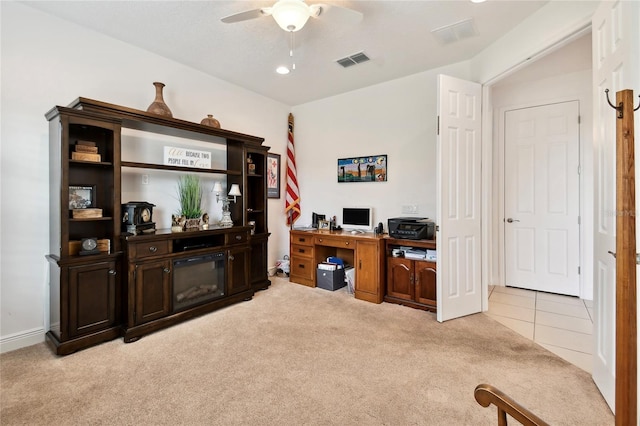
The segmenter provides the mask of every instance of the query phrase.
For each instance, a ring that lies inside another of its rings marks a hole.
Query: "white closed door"
[[[616,302],[616,262],[612,255],[616,248],[616,113],[608,104],[604,90],[609,88],[611,100],[615,103],[616,92],[625,89],[634,90],[634,94],[640,93],[640,66],[638,62],[640,47],[640,1],[603,1],[592,17],[593,82],[594,113],[594,204],[594,326],[593,330],[594,340],[592,377],[611,409],[615,412]],[[638,129],[640,125],[640,114],[635,112],[636,141],[636,164],[638,164]],[[636,227],[637,241],[640,227]],[[636,197],[636,204],[640,203],[640,197]],[[636,270],[637,276],[640,277],[640,271]],[[636,170],[636,180],[640,176]]]
[[[571,101],[506,111],[505,116],[505,210],[504,214],[505,240],[505,282],[508,286],[575,296],[579,295],[579,115],[579,101]]]
[[[438,75],[438,105],[439,127],[437,142],[437,224],[439,228],[436,239],[437,245],[437,320],[441,322],[447,320],[479,312],[482,308],[481,273],[481,84],[443,75]]]

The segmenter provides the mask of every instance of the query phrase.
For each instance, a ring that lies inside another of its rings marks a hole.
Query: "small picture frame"
[[[85,209],[90,208],[95,206],[95,186],[77,185],[69,185],[69,210],[78,209]]]
[[[318,223],[318,229],[321,230],[330,230],[330,221],[326,220],[319,220]]]
[[[279,199],[280,197],[280,172],[281,166],[280,161],[281,157],[280,154],[268,153],[267,156],[267,170],[266,174],[267,186],[267,197]]]

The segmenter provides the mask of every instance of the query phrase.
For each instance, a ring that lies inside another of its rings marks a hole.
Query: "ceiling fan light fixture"
[[[286,31],[294,32],[303,28],[311,14],[309,7],[302,0],[280,0],[272,7],[271,14],[281,28]]]

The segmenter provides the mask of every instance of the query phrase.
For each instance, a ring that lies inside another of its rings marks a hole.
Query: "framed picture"
[[[267,169],[266,173],[267,187],[267,198],[280,198],[280,171],[281,167],[280,160],[281,156],[279,154],[269,153],[267,155]]]
[[[387,155],[372,155],[374,156],[356,157],[338,159],[338,166],[337,175],[339,183],[348,182],[387,182]]]
[[[96,206],[95,205],[95,186],[91,186],[71,185],[69,188],[69,209],[84,209]]]
[[[321,230],[330,230],[330,221],[326,220],[319,220],[318,223],[318,229]]]

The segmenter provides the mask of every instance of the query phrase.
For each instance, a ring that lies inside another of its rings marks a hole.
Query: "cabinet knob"
[[[170,269],[166,268],[164,268],[163,271],[164,272],[168,274],[169,272],[170,274]]]
[[[347,245],[348,247],[349,243],[348,241],[344,243],[346,244],[344,245]]]
[[[233,255],[229,255],[229,260],[233,261],[234,260],[234,256]]]
[[[116,275],[117,273],[117,271],[116,271],[112,269],[107,272],[111,275]]]
[[[236,240],[240,241],[241,239],[242,241],[242,237],[241,235],[237,235],[235,236]]]
[[[149,251],[153,253],[157,252],[157,247],[153,246],[150,246],[149,249]]]

